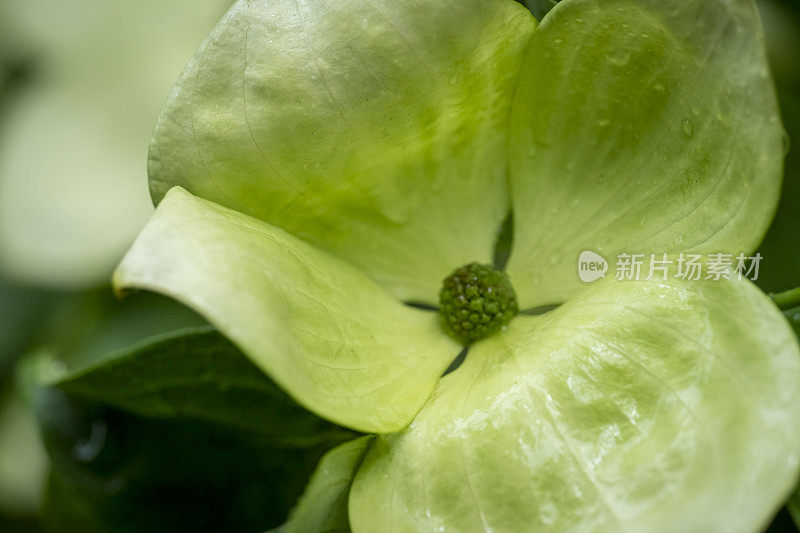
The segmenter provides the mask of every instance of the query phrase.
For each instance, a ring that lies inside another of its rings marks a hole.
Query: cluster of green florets
[[[489,265],[471,263],[457,269],[444,280],[440,293],[440,306],[439,311],[445,331],[457,340],[466,345],[496,332],[508,323],[518,312],[515,292],[506,273],[495,269]]]

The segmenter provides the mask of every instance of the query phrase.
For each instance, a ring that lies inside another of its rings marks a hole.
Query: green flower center
[[[471,263],[457,269],[444,279],[440,294],[440,304],[439,311],[443,327],[448,334],[465,345],[495,333],[508,323],[518,312],[515,292],[506,273],[495,269],[489,265]]]

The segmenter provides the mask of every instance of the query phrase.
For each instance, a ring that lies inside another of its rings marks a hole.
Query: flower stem
[[[770,297],[781,310],[785,310],[800,305],[800,287],[799,287],[778,293],[769,293]]]

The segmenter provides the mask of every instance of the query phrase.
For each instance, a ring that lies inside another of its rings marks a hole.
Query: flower
[[[748,531],[762,526],[796,480],[800,446],[800,355],[793,333],[772,303],[747,281],[665,280],[581,283],[574,264],[584,249],[609,257],[622,253],[736,253],[755,249],[775,209],[782,166],[782,133],[754,6],[750,0],[564,0],[538,24],[524,8],[511,0],[408,1],[358,0],[287,2],[239,0],[199,50],[176,84],[157,127],[150,150],[150,185],[158,209],[114,275],[117,288],[145,288],[173,296],[201,313],[307,409],[345,426],[381,436],[358,441],[366,456],[347,450],[355,477],[349,497],[349,520],[354,531],[701,530]],[[549,314],[516,316],[504,331],[472,344],[462,367],[439,379],[461,347],[444,332],[435,314],[403,303],[435,303],[443,277],[464,264],[491,262],[496,234],[510,210],[513,214],[513,247],[507,268],[521,310],[561,303]]]

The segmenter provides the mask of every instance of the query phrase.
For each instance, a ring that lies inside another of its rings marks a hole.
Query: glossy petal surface
[[[409,0],[302,0],[297,2],[239,1],[200,49],[176,85],[155,132],[150,153],[151,192],[157,202],[176,184],[196,195],[269,222],[347,259],[400,298],[434,303],[440,282],[453,268],[471,261],[489,261],[498,228],[507,211],[505,132],[509,107],[522,51],[536,23],[523,6],[507,0]]]
[[[758,245],[774,212],[780,185],[783,155],[782,132],[757,15],[751,0],[694,0],[667,2],[660,0],[564,0],[549,13],[531,39],[516,91],[509,137],[512,196],[515,219],[515,244],[508,268],[523,308],[563,301],[578,290],[577,261],[582,250],[593,250],[612,262],[619,253],[654,253],[682,251],[748,253]]]
[[[797,341],[775,306],[749,282],[613,282],[601,284],[553,312],[540,317],[517,317],[506,333],[476,344],[462,367],[445,378],[407,431],[377,438],[354,481],[349,513],[356,533],[389,524],[387,531],[639,531],[757,531],[782,503],[796,478],[800,448],[800,359]]]

